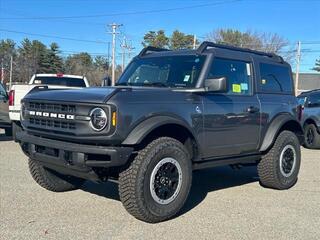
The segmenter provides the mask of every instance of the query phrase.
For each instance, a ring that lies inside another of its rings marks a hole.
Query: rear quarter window
[[[271,93],[293,93],[293,84],[289,67],[285,66],[278,65],[272,64],[260,63],[260,79],[258,83],[258,89],[260,92]]]

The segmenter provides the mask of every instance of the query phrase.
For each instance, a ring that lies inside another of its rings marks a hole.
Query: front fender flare
[[[185,128],[194,136],[190,128],[186,122],[177,118],[169,116],[155,116],[147,119],[138,124],[129,134],[126,139],[121,143],[124,145],[133,145],[141,143],[142,140],[151,132],[155,129],[161,126],[169,124],[174,124],[179,125]]]

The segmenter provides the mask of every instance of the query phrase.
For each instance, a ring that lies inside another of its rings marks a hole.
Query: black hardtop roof
[[[192,50],[188,49],[178,50],[172,50],[161,48],[160,48],[149,46],[145,48],[139,53],[138,57],[143,57],[147,56],[149,57],[164,56],[187,55],[199,55],[212,52],[215,49],[230,51],[247,54],[249,54],[253,56],[266,57],[270,60],[274,62],[281,63],[285,63],[285,62],[282,57],[273,53],[268,53],[260,51],[250,49],[231,46],[230,45],[218,44],[211,42],[204,41],[197,49]]]

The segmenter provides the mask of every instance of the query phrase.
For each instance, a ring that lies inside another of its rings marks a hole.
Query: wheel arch
[[[127,137],[122,143],[124,145],[135,145],[138,149],[142,149],[144,147],[153,140],[159,137],[171,137],[183,143],[186,147],[193,158],[198,157],[199,153],[199,144],[192,130],[187,123],[180,119],[169,116],[156,116],[147,119],[140,123],[131,131]]]
[[[305,126],[311,124],[315,125],[316,128],[319,133],[320,133],[320,129],[318,128],[317,121],[314,117],[311,116],[306,119],[305,120],[303,124],[303,128],[307,127]]]
[[[260,148],[260,152],[262,152],[266,151],[274,144],[275,140],[280,133],[281,132],[285,130],[288,130],[295,133],[298,138],[301,145],[304,143],[303,130],[303,129],[300,123],[290,115],[285,114],[281,114],[274,118],[270,124],[267,130]]]

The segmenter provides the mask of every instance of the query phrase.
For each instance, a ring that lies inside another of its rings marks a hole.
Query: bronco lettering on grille
[[[62,119],[73,120],[75,119],[75,115],[66,114],[58,113],[54,113],[44,112],[26,111],[27,115],[34,116],[40,116],[50,118],[57,118]]]

